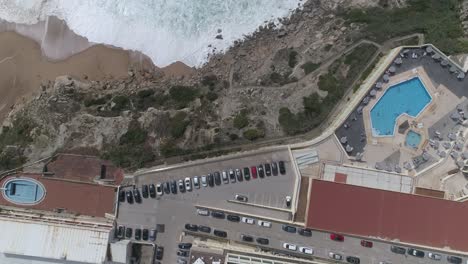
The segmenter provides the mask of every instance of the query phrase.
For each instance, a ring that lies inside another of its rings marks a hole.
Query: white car
[[[198,176],[194,176],[193,179],[193,184],[194,188],[195,188],[199,189],[200,187],[199,177]]]
[[[205,175],[204,174],[201,178],[201,183],[203,187],[207,187],[207,176]]]
[[[328,254],[331,259],[340,260],[344,259],[343,258],[341,255],[333,252],[329,252],[329,254]]]
[[[441,260],[441,255],[436,253],[430,252],[428,254],[428,258],[435,260]]]
[[[186,177],[185,180],[185,185],[186,191],[191,191],[192,189],[192,182],[190,177]]]
[[[296,251],[297,250],[297,246],[295,244],[287,243],[283,243],[283,247],[286,249],[293,251]]]
[[[246,217],[242,217],[241,220],[243,223],[251,224],[255,224],[255,220],[251,218]]]
[[[248,197],[243,195],[237,194],[235,196],[235,200],[242,202],[246,202],[248,201]]]
[[[258,226],[269,228],[271,228],[272,223],[267,221],[259,220],[257,222]]]
[[[209,211],[205,209],[197,209],[197,213],[200,215],[204,216],[208,216],[209,215]]]
[[[222,179],[225,184],[229,183],[229,179],[226,171],[222,171],[221,176],[222,174]]]
[[[156,188],[156,192],[158,196],[162,196],[163,194],[163,187],[161,183],[157,183]]]
[[[300,246],[302,247],[299,247],[299,251],[305,254],[313,255],[313,251],[314,252],[312,248],[304,247]]]

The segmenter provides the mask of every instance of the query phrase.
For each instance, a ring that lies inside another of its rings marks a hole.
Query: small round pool
[[[420,134],[415,132],[411,130],[407,133],[406,137],[405,144],[410,147],[414,148],[418,148],[419,145],[421,141],[421,136]]]
[[[24,205],[33,205],[38,203],[42,201],[45,195],[45,189],[43,185],[35,179],[29,178],[13,178],[8,180],[4,184],[2,193],[4,198],[8,201],[12,203]]]

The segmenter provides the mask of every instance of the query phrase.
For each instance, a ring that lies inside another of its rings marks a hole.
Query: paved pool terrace
[[[449,72],[450,65],[445,67],[441,66],[440,61],[435,61],[430,55],[424,56],[425,48],[403,48],[402,50],[408,50],[406,53],[407,57],[401,57],[402,61],[402,65],[396,66],[393,64],[388,66],[386,72],[393,65],[395,70],[394,76],[414,69],[421,66],[427,74],[434,87],[438,87],[439,85],[443,85],[453,93],[457,97],[461,100],[464,97],[468,97],[468,76],[462,81],[457,79],[455,74]],[[353,147],[353,150],[347,154],[354,157],[358,152],[363,152],[367,144],[366,132],[363,115],[357,113],[358,108],[362,107],[364,105],[360,103],[348,117],[346,120],[335,132],[338,139],[345,136],[347,137],[348,144]],[[383,79],[385,72],[383,72],[378,79],[377,82],[384,82]],[[438,125],[437,123],[433,126],[443,126],[447,129],[447,121]],[[429,127],[429,133],[435,130],[431,127]],[[413,53],[417,55],[417,58],[412,58]],[[372,100],[376,100],[370,96],[369,92],[367,95]],[[452,110],[456,111],[456,105],[454,105]],[[439,53],[444,58],[446,57]]]

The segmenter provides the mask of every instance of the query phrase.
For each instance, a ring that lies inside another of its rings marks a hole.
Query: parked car
[[[248,200],[247,196],[242,195],[238,194],[236,194],[235,197],[236,200],[242,202],[247,202]]]
[[[347,258],[346,256],[346,261],[349,263],[355,264],[359,264],[360,263],[360,259],[357,257],[352,256],[348,256]]]
[[[198,226],[196,225],[187,223],[186,225],[185,223],[185,229],[186,229],[193,232],[197,232],[198,230]]]
[[[190,243],[179,243],[178,245],[179,249],[188,250],[192,247],[192,244]]]
[[[207,177],[208,176],[204,175],[202,176],[201,177],[201,183],[203,187],[207,187]]]
[[[420,258],[424,258],[425,254],[424,251],[418,250],[419,249],[409,248],[408,251],[408,255],[409,255]]]
[[[373,242],[365,240],[361,240],[360,245],[361,243],[361,246],[369,248],[372,248],[373,246]]]
[[[333,233],[331,234],[330,235],[330,239],[334,241],[341,242],[345,241],[344,240],[344,236],[340,234]]]
[[[295,244],[287,243],[283,243],[283,248],[293,251],[296,251],[297,250],[297,246]]]
[[[156,195],[158,196],[162,196],[163,194],[163,187],[161,183],[157,183],[159,184],[156,184]]]
[[[275,176],[279,175],[278,174],[278,167],[276,162],[272,162],[271,164],[272,170],[272,174]]]
[[[156,188],[154,184],[150,184],[149,187],[149,193],[151,198],[155,198],[156,196]]]
[[[125,191],[120,191],[119,194],[119,202],[125,202],[126,196],[126,195]]]
[[[254,240],[252,236],[242,234],[241,236],[241,240],[245,242],[253,242]]]
[[[190,253],[190,251],[181,251],[181,250],[177,252],[177,256],[184,257],[189,257]]]
[[[400,254],[406,254],[406,250],[405,248],[393,245],[391,246],[391,250],[393,253]]]
[[[269,163],[265,163],[264,165],[265,171],[266,176],[270,176],[272,175],[271,168],[271,167]]]
[[[177,260],[177,264],[187,264],[187,261],[185,259],[179,258]]]
[[[194,188],[199,189],[200,187],[200,181],[198,176],[194,176],[193,179],[193,184]]]
[[[164,185],[164,191],[166,194],[170,194],[170,188],[171,190],[170,186],[170,183],[168,182],[167,181]]]
[[[288,207],[292,207],[291,206],[292,199],[291,196],[287,196],[285,197],[286,207],[290,208]]]
[[[449,263],[456,264],[460,264],[462,263],[462,259],[460,257],[454,256],[447,256],[447,260]]]
[[[216,185],[221,185],[221,176],[219,172],[214,172],[214,180]]]
[[[222,171],[221,173],[222,177],[222,180],[224,184],[228,184],[229,182],[229,180],[228,175],[226,171]]]
[[[163,247],[159,246],[156,249],[155,257],[157,260],[161,260],[163,259],[164,249]]]
[[[224,212],[216,211],[212,211],[211,214],[212,217],[220,219],[224,219],[225,217],[225,216]]]
[[[200,215],[207,216],[209,215],[209,211],[205,209],[197,209],[197,213]]]
[[[233,169],[230,169],[228,173],[229,174],[229,178],[231,183],[235,183],[236,181],[236,179],[235,174]]]
[[[439,254],[431,252],[428,253],[428,258],[435,260],[441,260],[442,258],[443,257]]]
[[[192,181],[190,177],[186,177],[184,181],[185,183],[185,188],[187,191],[191,191],[192,189]]]
[[[222,238],[226,238],[227,236],[227,232],[220,230],[214,230],[213,233],[214,235]]]
[[[311,237],[312,235],[312,230],[308,228],[301,228],[298,230],[298,234],[299,234],[306,237]]]
[[[256,241],[257,243],[263,245],[267,245],[269,244],[269,240],[265,238],[257,238]]]
[[[122,238],[123,238],[125,234],[124,235],[125,231],[125,227],[121,225],[116,229],[116,237],[121,239]]]
[[[257,222],[258,226],[264,227],[267,228],[271,228],[272,224],[271,222],[266,221],[262,220],[258,220]]]
[[[186,192],[185,191],[185,187],[184,182],[183,180],[179,180],[178,183],[179,191],[182,193]]]
[[[133,194],[135,202],[140,203],[142,202],[141,197],[140,191],[136,188],[133,190]]]
[[[128,227],[125,229],[125,237],[127,238],[131,238],[132,236],[132,230],[133,232],[132,228]]]
[[[312,255],[313,255],[313,251],[314,252],[312,248],[304,247],[299,247],[299,251],[305,254]]]
[[[285,165],[284,161],[280,161],[278,162],[279,170],[280,174],[284,175],[286,172]]]
[[[211,232],[211,228],[207,226],[200,225],[199,224],[198,229],[200,232],[209,233]]]
[[[252,178],[257,178],[257,168],[254,166],[252,166],[251,169],[251,174]]]
[[[250,224],[255,224],[255,220],[252,218],[244,217],[243,216],[241,220],[243,223]]]
[[[245,167],[244,169],[243,167],[243,173],[245,180],[250,180],[250,172],[249,168]]]
[[[157,233],[155,229],[151,229],[149,232],[149,237],[150,241],[153,241],[153,243],[156,239],[156,235]]]
[[[243,178],[242,173],[240,169],[235,169],[235,173],[236,175],[237,181],[243,181]]]
[[[290,233],[296,233],[296,227],[292,226],[290,226],[285,224],[282,226],[282,230]]]
[[[147,229],[143,229],[142,232],[142,239],[146,241],[148,240],[149,236],[149,230]]]
[[[172,194],[177,194],[177,184],[175,180],[171,182],[171,190]]]
[[[208,185],[211,187],[215,186],[214,185],[214,179],[213,174],[209,174],[208,177]]]
[[[380,261],[379,264],[393,264],[390,262],[384,261]]]
[[[136,230],[135,228],[135,239],[137,240],[141,240],[141,229],[137,228]]]
[[[332,252],[329,252],[328,256],[332,259],[337,260],[341,260],[343,259],[342,255]]]
[[[261,178],[264,178],[265,174],[264,173],[264,169],[262,164],[260,164],[260,166],[259,164],[257,168],[258,172],[258,176]]]
[[[240,217],[236,215],[227,215],[227,220],[231,221],[232,222],[240,222]]]
[[[149,190],[148,185],[142,185],[142,194],[143,198],[148,198],[149,196]]]
[[[133,203],[133,196],[131,191],[129,189],[127,192],[126,190],[126,194],[127,202],[131,204]]]

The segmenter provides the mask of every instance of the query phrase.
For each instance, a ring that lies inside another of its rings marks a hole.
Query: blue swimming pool
[[[4,197],[8,200],[13,203],[22,204],[35,204],[41,201],[45,194],[44,188],[42,184],[33,179],[27,178],[23,178],[19,179],[12,179],[7,181],[3,186],[4,190]]]
[[[405,141],[406,146],[412,147],[413,148],[417,148],[419,145],[421,141],[421,136],[420,134],[415,132],[411,130],[407,133]]]
[[[422,110],[430,103],[432,99],[430,95],[419,78],[417,77],[400,83],[388,88],[384,94],[371,110],[370,114],[372,126],[372,132],[374,136],[393,136],[397,118],[403,114],[407,114],[413,117],[417,117]]]

